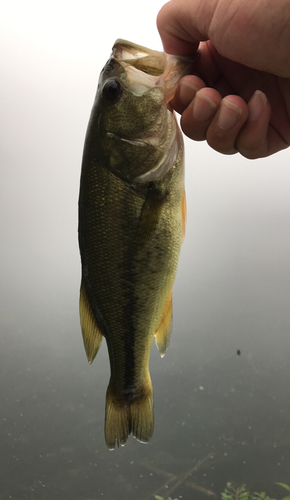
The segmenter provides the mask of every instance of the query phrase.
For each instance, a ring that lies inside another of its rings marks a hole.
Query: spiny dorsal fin
[[[86,353],[89,363],[92,363],[100,347],[102,339],[102,335],[98,326],[89,302],[85,288],[84,282],[82,278],[80,292],[80,301],[79,305],[80,309],[80,319],[84,345]]]
[[[155,340],[161,357],[165,357],[164,356],[169,345],[170,339],[172,320],[172,289],[168,296],[163,313],[161,319],[160,323],[155,333]]]

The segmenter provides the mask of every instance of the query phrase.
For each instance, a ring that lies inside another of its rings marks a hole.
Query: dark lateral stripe
[[[140,332],[136,331],[136,327],[134,323],[134,316],[138,313],[137,308],[140,307],[134,294],[136,276],[133,269],[133,263],[136,262],[136,253],[152,236],[156,228],[160,214],[160,210],[169,193],[162,193],[152,182],[147,185],[147,195],[141,213],[139,222],[137,227],[136,236],[134,243],[130,249],[128,248],[126,254],[123,271],[124,285],[123,293],[126,298],[126,306],[124,309],[124,322],[126,334],[123,339],[125,354],[125,361],[123,385],[123,390],[129,401],[133,397],[137,382],[136,377],[136,370],[139,371],[140,367],[136,365],[136,350],[139,348],[138,343],[138,339]],[[139,263],[140,266],[147,266],[145,261]],[[123,231],[127,230],[125,225]]]
[[[124,330],[123,343],[124,355],[125,363],[123,375],[123,392],[128,403],[132,399],[135,388],[135,370],[136,368],[135,351],[136,332],[133,325],[134,313],[136,310],[137,301],[134,295],[134,288],[132,272],[132,255],[126,258],[130,261],[124,266],[123,275],[124,279],[123,284],[124,287],[123,292],[126,299],[126,305],[123,311]],[[128,283],[132,284],[128,288]]]

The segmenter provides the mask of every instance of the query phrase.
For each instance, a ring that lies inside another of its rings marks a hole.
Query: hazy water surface
[[[1,18],[1,35],[5,40],[1,54],[1,112],[0,253],[1,271],[0,294],[0,499],[29,500],[100,500],[139,500],[154,499],[155,494],[167,497],[199,500],[220,495],[227,481],[246,485],[252,491],[265,491],[277,500],[283,496],[276,482],[290,483],[290,261],[290,195],[289,150],[272,158],[251,162],[238,156],[224,157],[203,144],[186,141],[186,174],[188,222],[174,293],[174,324],[170,348],[162,361],[154,344],[149,364],[154,388],[155,420],[154,436],[146,447],[130,437],[125,447],[109,453],[104,442],[105,395],[109,377],[109,365],[105,341],[92,366],[87,363],[82,343],[78,313],[80,270],[77,240],[77,200],[83,141],[99,73],[116,38],[124,37],[157,49],[161,47],[155,27],[155,16],[161,1],[147,2],[140,25],[134,2],[103,2],[101,15],[97,1],[51,2],[6,2]]]

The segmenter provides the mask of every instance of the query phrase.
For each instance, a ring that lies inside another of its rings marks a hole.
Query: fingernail
[[[222,101],[219,112],[217,124],[220,128],[224,130],[228,130],[234,126],[238,121],[242,113],[242,109],[235,104],[228,100],[229,99],[224,98]]]
[[[206,121],[210,119],[213,115],[214,114],[216,109],[217,109],[217,106],[210,98],[199,91],[196,94],[194,101],[193,108],[193,115],[196,120],[201,121]]]
[[[199,89],[195,85],[191,83],[186,81],[182,81],[180,87],[179,92],[179,96],[178,96],[181,103],[183,105],[187,107],[191,101],[193,99],[194,95],[191,91],[192,90],[196,93]]]
[[[257,120],[261,114],[267,102],[267,98],[265,94],[261,91],[257,90],[253,95],[248,104],[249,110],[249,114],[248,121],[252,122]]]

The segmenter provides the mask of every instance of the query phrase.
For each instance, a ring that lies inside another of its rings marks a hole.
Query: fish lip
[[[165,102],[168,104],[173,97],[179,81],[184,76],[189,73],[191,68],[197,57],[197,53],[193,56],[182,56],[170,55],[163,52],[152,50],[146,47],[141,46],[122,39],[117,39],[112,50],[112,58],[125,69],[127,84],[132,92],[142,95],[148,88],[159,87],[163,88]]]
[[[155,60],[150,60],[150,66],[152,71],[154,69],[155,74],[161,75],[164,70],[166,62],[166,57],[164,52],[156,51],[140,45],[131,42],[123,39],[117,39],[114,44],[112,50],[112,57],[120,62],[127,62],[132,65],[137,64],[140,60],[144,60],[143,61],[150,56]],[[148,59],[146,59],[147,63]]]

